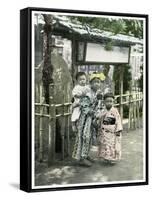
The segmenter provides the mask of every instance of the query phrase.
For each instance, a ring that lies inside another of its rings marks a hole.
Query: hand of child
[[[96,117],[98,119],[100,119],[102,117],[102,113],[101,112],[97,112]]]
[[[72,107],[74,108],[80,106],[80,102],[76,101],[74,103],[73,101]]]
[[[77,132],[77,128],[76,125],[72,125],[72,129],[73,133],[76,133]]]
[[[122,131],[118,131],[117,133],[116,131],[116,136],[120,136],[121,132]]]
[[[91,110],[87,113],[92,116],[94,113],[94,112],[95,111]]]

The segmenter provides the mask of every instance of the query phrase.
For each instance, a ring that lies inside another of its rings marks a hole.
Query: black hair
[[[91,84],[94,79],[99,79],[101,82],[100,78],[96,77],[95,77],[91,79],[90,82]],[[98,72],[94,72],[91,74],[98,74]]]
[[[77,81],[79,77],[84,75],[85,77],[86,75],[86,73],[84,72],[78,72],[76,75],[76,79]]]
[[[109,97],[113,98],[114,100],[114,96],[113,93],[109,93],[111,92],[107,93],[104,95],[104,100]]]
[[[97,79],[101,81],[100,78],[96,77],[95,77],[91,79],[90,82],[91,84],[95,78],[96,79]]]

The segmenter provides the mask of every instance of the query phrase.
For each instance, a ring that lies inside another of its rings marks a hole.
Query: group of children
[[[122,125],[120,116],[117,109],[113,107],[114,100],[114,96],[111,92],[104,94],[104,91],[102,91],[102,83],[105,77],[101,74],[93,73],[90,78],[88,85],[87,77],[84,72],[77,72],[76,79],[77,83],[73,89],[72,93],[73,97],[72,104],[72,114],[71,119],[72,125],[72,129],[75,134],[75,142],[72,157],[78,161],[80,165],[91,166],[94,161],[89,155],[91,145],[95,142],[96,145],[98,145],[98,150],[97,157],[102,159],[107,162],[111,163],[115,163],[121,159],[121,139]]]

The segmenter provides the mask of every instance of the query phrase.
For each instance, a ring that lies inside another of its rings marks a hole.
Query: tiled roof
[[[63,16],[64,17],[60,16],[54,15],[53,25],[54,25],[56,31],[62,27],[63,30],[68,31],[68,34],[75,34],[79,35],[79,36],[87,39],[88,38],[94,40],[94,39],[103,40],[111,40],[117,43],[124,43],[129,45],[140,44],[142,45],[143,43],[143,39],[140,39],[132,36],[121,34],[115,34],[111,32],[98,29],[92,28],[87,25],[84,25],[79,22],[75,21],[76,22],[71,22],[67,17]],[[43,24],[44,22],[42,19],[38,22]]]
[[[110,39],[114,41],[117,41],[121,43],[136,44],[143,44],[143,40],[135,37],[121,34],[114,34],[111,32],[107,31],[103,31],[99,29],[95,29],[91,28],[87,25],[77,24],[69,22],[70,21],[56,20],[58,21],[54,24],[58,23],[58,26],[61,26],[65,28],[66,29],[70,29],[68,30],[72,32],[70,33],[74,33],[84,36],[88,37],[86,36],[92,37],[92,39],[96,38],[100,39]]]

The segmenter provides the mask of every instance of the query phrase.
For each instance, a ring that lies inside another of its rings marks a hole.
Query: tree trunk
[[[52,39],[51,35],[52,29],[52,17],[51,15],[47,15],[43,14],[44,22],[45,20],[44,29],[44,64],[42,74],[42,78],[44,89],[45,100],[49,105],[49,84],[52,83],[53,83],[53,67],[51,63],[51,59],[52,43]]]

